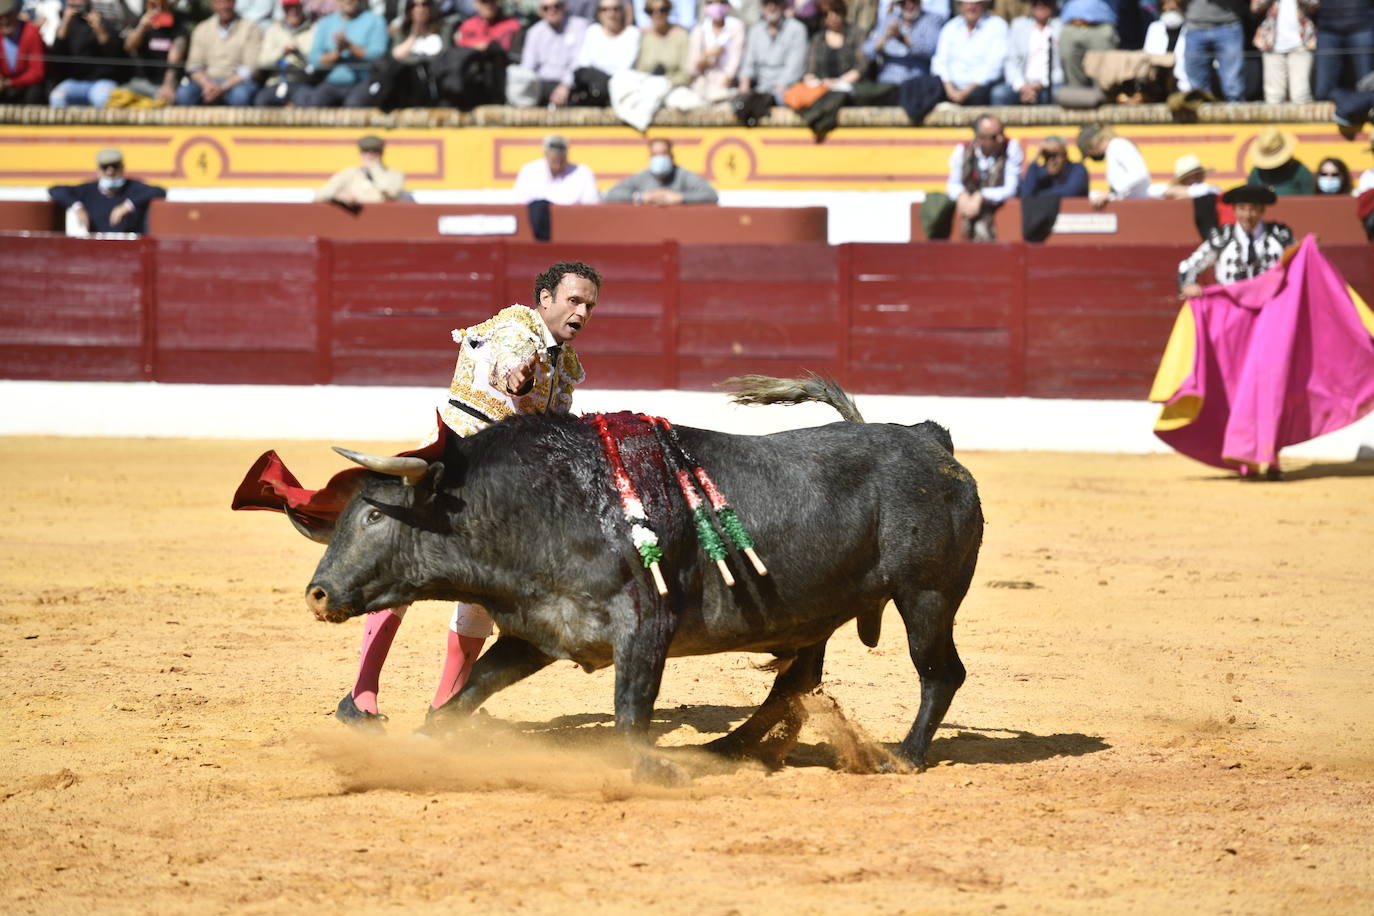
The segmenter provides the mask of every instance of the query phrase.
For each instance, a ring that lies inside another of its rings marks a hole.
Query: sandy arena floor
[[[467,745],[450,749],[414,737],[438,674],[447,609],[420,604],[400,632],[382,687],[390,734],[373,740],[344,731],[329,715],[350,682],[361,626],[315,623],[301,596],[320,551],[275,514],[228,512],[231,490],[266,443],[0,438],[0,470],[11,483],[0,547],[0,669],[7,687],[0,780],[0,909],[12,913],[377,911],[758,913],[1037,912],[1367,913],[1374,895],[1374,642],[1371,638],[1374,465],[1301,465],[1283,485],[1243,483],[1177,457],[971,453],[960,456],[980,482],[988,526],[979,570],[955,631],[969,673],[921,775],[854,775],[841,769],[849,743],[833,716],[817,716],[783,771],[708,772],[680,791],[635,787],[611,727],[611,672],[588,675],[563,662],[492,699],[489,724]],[[832,640],[826,668],[828,691],[856,728],[881,743],[900,740],[915,713],[917,684],[894,611],[878,649],[866,650],[848,626]],[[771,681],[747,656],[670,661],[657,711],[660,745],[700,745],[745,718]],[[289,443],[280,451],[307,484],[319,485],[341,463],[322,443]]]

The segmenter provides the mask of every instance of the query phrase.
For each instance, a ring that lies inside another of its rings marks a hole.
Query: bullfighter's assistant
[[[521,414],[570,411],[574,387],[584,381],[584,372],[571,343],[590,319],[599,297],[601,278],[596,270],[582,262],[558,262],[534,279],[534,309],[517,304],[505,308],[487,321],[452,334],[460,349],[446,405],[440,411],[445,424],[459,436],[468,436],[502,419]],[[374,725],[386,718],[378,713],[377,695],[381,669],[408,604],[367,614],[358,675],[351,691],[337,704],[336,717],[349,724]],[[457,603],[450,625],[445,663],[431,708],[441,707],[462,688],[485,641],[492,631],[492,619],[480,605]]]

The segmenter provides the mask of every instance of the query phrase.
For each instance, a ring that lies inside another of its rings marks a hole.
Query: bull
[[[626,464],[638,467],[639,494],[660,540],[668,595],[659,596],[631,543],[595,429],[576,418],[556,415],[516,416],[465,439],[448,439],[439,458],[368,456],[339,451],[370,470],[332,528],[293,517],[301,531],[329,545],[307,588],[307,605],[320,620],[335,621],[422,599],[464,600],[486,606],[500,628],[499,640],[476,663],[466,687],[433,715],[432,727],[463,722],[494,693],[564,658],[590,671],[615,665],[614,721],[634,750],[636,778],[671,779],[676,767],[654,755],[648,729],[666,658],[735,651],[776,655],[777,676],[765,701],[744,723],[706,749],[780,765],[804,716],[801,698],[820,684],[827,641],[837,628],[853,619],[864,644],[876,646],[884,607],[891,599],[900,615],[920,684],[919,710],[898,751],[921,769],[931,741],[966,673],[953,641],[953,619],[973,577],[984,521],[974,479],[955,459],[949,433],[929,420],[912,426],[864,423],[847,395],[832,382],[814,377],[795,381],[752,377],[736,381],[741,403],[827,402],[849,421],[755,437],[678,427],[679,441],[711,474],[747,524],[769,574],[760,576],[734,554],[727,561],[737,582],[729,587],[698,547],[692,516],[661,464],[661,449],[653,437],[621,441]]]

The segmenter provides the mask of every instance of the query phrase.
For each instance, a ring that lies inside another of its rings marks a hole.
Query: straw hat
[[[1258,135],[1250,151],[1251,162],[1257,167],[1263,169],[1275,169],[1292,159],[1297,140],[1290,134],[1273,127],[1266,127]]]
[[[1186,154],[1176,159],[1173,169],[1174,180],[1179,180],[1194,172],[1206,173],[1210,170],[1205,167],[1196,155]]]

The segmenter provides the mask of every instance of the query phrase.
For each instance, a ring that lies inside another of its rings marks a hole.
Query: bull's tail
[[[813,402],[828,404],[838,412],[845,421],[860,423],[865,422],[853,400],[833,378],[810,372],[806,378],[785,379],[759,375],[733,377],[717,384],[732,391],[731,400],[738,404],[794,404]]]

